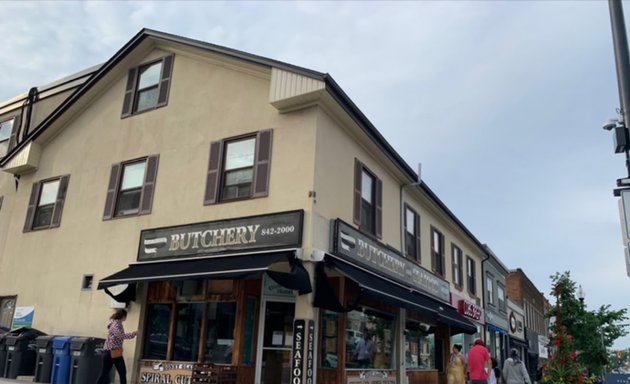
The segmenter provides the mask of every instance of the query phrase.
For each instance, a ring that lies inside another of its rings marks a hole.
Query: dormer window
[[[170,55],[156,61],[145,64],[131,69],[128,75],[122,113],[123,118],[136,114],[158,108],[167,105],[172,74],[174,56]]]

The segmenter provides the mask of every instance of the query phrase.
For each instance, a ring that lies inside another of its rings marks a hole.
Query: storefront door
[[[269,299],[265,301],[263,310],[264,316],[261,316],[261,331],[259,337],[259,345],[261,345],[258,355],[256,378],[256,382],[262,384],[290,384],[290,362],[292,350],[293,336],[293,325],[295,306],[294,302],[290,301],[278,301]]]

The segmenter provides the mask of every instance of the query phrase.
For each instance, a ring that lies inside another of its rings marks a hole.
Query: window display
[[[323,315],[321,326],[322,328],[321,335],[322,333],[321,354],[321,366],[325,368],[337,368],[338,362],[338,323],[339,315],[337,312],[329,311],[325,311]]]
[[[155,283],[150,286],[150,300],[155,301],[148,306],[144,341],[143,358],[150,360],[167,360],[187,362],[202,362],[224,364],[232,364],[235,335],[235,328],[237,321],[237,304],[233,295],[223,293],[228,287],[232,287],[232,281],[211,281],[189,280],[175,284],[163,283]],[[245,349],[248,361],[253,358],[253,339],[256,299],[248,299],[247,309],[251,319],[247,324],[248,345]]]
[[[232,358],[234,343],[234,328],[236,321],[236,302],[219,302],[221,303],[208,302],[207,323],[207,332],[205,342],[205,362],[229,364],[232,362]]]
[[[435,369],[435,338],[434,334],[430,333],[430,327],[421,323],[411,322],[407,322],[405,332],[405,358],[408,369],[415,369],[424,370]]]
[[[346,368],[351,369],[392,369],[394,354],[395,318],[390,315],[366,309],[362,311],[352,311],[347,313],[346,324]]]

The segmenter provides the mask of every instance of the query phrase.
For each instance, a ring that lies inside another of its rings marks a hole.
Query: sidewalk
[[[7,384],[14,383],[12,384],[19,383],[23,384],[26,383],[33,383],[32,378],[28,380],[15,380],[4,378],[0,378],[0,384]]]

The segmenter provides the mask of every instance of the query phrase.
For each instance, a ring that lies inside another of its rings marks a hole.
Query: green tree
[[[625,309],[616,311],[610,309],[610,305],[602,305],[598,310],[588,311],[585,304],[576,297],[576,283],[570,279],[570,272],[567,271],[550,276],[552,280],[553,294],[557,296],[556,304],[552,306],[547,316],[551,317],[559,315],[561,319],[561,325],[565,328],[567,333],[573,336],[574,342],[573,346],[578,353],[577,360],[580,365],[589,369],[592,374],[601,374],[604,368],[609,362],[608,348],[612,347],[614,341],[628,333],[626,329],[627,324],[622,323],[628,320]],[[558,333],[559,324],[551,324],[551,329],[554,334]],[[560,305],[558,313],[558,304]]]

